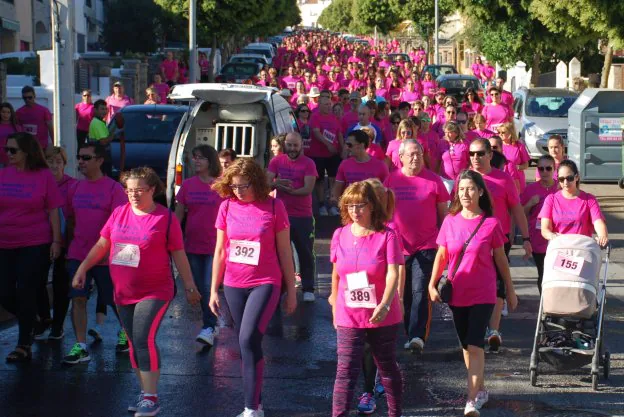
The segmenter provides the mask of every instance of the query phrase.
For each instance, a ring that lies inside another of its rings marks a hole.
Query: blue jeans
[[[109,265],[96,265],[89,270],[86,275],[86,280],[83,289],[77,289],[70,286],[69,293],[69,298],[80,297],[89,298],[91,285],[92,281],[95,280],[98,292],[98,300],[100,300],[102,304],[111,306],[115,309],[112,280],[110,274]],[[73,259],[67,259],[67,269],[70,281],[70,283],[81,263],[81,261]]]
[[[405,267],[406,269],[406,286],[404,294],[405,320],[405,326],[409,339],[417,337],[426,342],[429,334],[431,319],[431,302],[429,297],[428,288],[429,282],[431,278],[432,268],[436,253],[436,249],[426,249],[415,253],[406,257]]]
[[[208,306],[208,301],[210,296],[212,272],[213,255],[203,254],[194,254],[188,253],[187,256],[190,264],[195,284],[197,287],[202,298],[201,302],[203,325],[204,329],[209,327],[216,328],[217,319]]]

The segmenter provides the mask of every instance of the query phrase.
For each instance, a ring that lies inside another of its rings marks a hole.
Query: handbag
[[[453,288],[451,279],[449,279],[450,274],[445,276],[442,276],[437,285],[437,290],[443,303],[449,303],[451,299],[452,295]],[[484,214],[479,223],[475,229],[465,242],[459,255],[458,260],[453,270],[452,276],[454,277],[460,265],[466,250],[470,242],[477,232],[483,223],[486,218]]]

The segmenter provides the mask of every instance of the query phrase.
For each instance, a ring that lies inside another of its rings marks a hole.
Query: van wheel
[[[624,177],[620,178],[618,182],[619,188],[624,189]]]

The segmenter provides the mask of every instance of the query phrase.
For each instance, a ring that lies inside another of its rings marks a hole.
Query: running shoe
[[[359,401],[357,407],[358,412],[362,414],[371,414],[375,412],[376,408],[376,401],[372,393],[364,393],[359,397]]]
[[[385,395],[385,389],[382,384],[380,374],[378,370],[376,373],[375,381],[375,385],[374,389],[375,393],[378,397]]]
[[[116,347],[116,352],[119,353],[124,353],[129,351],[129,345],[127,337],[125,330],[121,329],[118,333],[118,339]]]
[[[476,408],[475,403],[476,402],[469,400],[466,404],[464,412],[464,416],[467,417],[479,417],[480,413],[478,409]]]
[[[264,417],[264,412],[262,409],[254,410],[246,408],[245,408],[243,412],[238,415],[237,417]]]
[[[403,346],[405,350],[410,350],[410,343],[412,343],[408,340],[404,345],[405,346]]]
[[[197,335],[196,340],[198,342],[208,345],[213,346],[214,344],[215,338],[218,334],[218,328],[216,331],[213,327],[209,327],[201,330],[199,334]]]
[[[329,214],[327,208],[324,206],[320,206],[319,209],[319,215],[322,216],[328,216]]]
[[[88,330],[88,335],[94,338],[94,343],[98,343],[102,341],[104,339],[103,338],[99,330],[100,329],[96,327]]]
[[[153,401],[149,399],[143,398],[137,405],[137,409],[135,413],[135,417],[148,417],[155,416],[159,413],[160,409],[160,405],[159,405],[158,401]]]
[[[314,302],[315,300],[315,296],[313,292],[304,292],[303,295],[303,301],[306,302]]]
[[[55,329],[51,329],[51,330],[48,336],[48,340],[52,340],[56,341],[57,340],[61,340],[64,336],[64,330],[62,329],[59,330]]]
[[[332,216],[339,216],[340,214],[340,213],[336,206],[332,206],[329,210],[329,215]]]
[[[37,321],[35,324],[33,331],[33,336],[34,340],[43,341],[41,340],[46,340],[48,335],[46,334],[50,327],[51,321],[52,320],[46,319],[48,320]]]
[[[489,396],[488,391],[484,390],[485,391],[479,391],[474,401],[474,403],[475,407],[479,410],[488,402],[489,398]]]
[[[80,363],[89,362],[91,358],[88,351],[81,346],[80,343],[75,343],[68,355],[64,356],[63,363],[68,364],[76,364]]]
[[[416,353],[421,354],[423,354],[422,353],[424,349],[424,342],[421,338],[417,337],[411,339],[408,343],[409,343],[409,349]]]
[[[142,397],[144,397],[143,393],[141,393],[137,396],[136,401],[136,403],[128,405],[128,412],[136,412],[144,398]]]
[[[490,352],[498,352],[499,349],[502,344],[502,337],[498,331],[496,330],[489,330],[486,337],[487,337],[487,344],[488,342]]]

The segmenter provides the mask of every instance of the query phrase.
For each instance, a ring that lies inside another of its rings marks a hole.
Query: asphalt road
[[[512,272],[520,299],[520,308],[503,320],[502,328],[504,345],[501,353],[486,355],[486,384],[490,392],[490,402],[482,411],[483,417],[602,416],[624,416],[624,268],[619,264],[623,254],[616,249],[609,270],[609,292],[605,344],[612,354],[612,369],[609,381],[601,380],[599,392],[592,392],[588,368],[562,373],[541,364],[537,388],[529,384],[528,368],[539,300],[535,282],[535,269],[530,262],[522,260],[520,250],[514,247],[511,254]],[[116,355],[114,351],[117,326],[111,316],[105,326],[105,340],[100,344],[90,346],[91,363],[72,367],[61,366],[61,360],[75,342],[67,319],[65,339],[57,343],[40,342],[35,345],[33,363],[26,365],[8,365],[0,360],[0,417],[94,417],[127,416],[126,407],[135,396],[138,388],[127,355]],[[327,299],[330,279],[328,253],[329,240],[338,220],[334,218],[322,218],[317,224],[317,249],[319,269],[318,299],[314,304],[301,304],[294,316],[274,321],[264,342],[266,369],[263,401],[267,417],[325,417],[331,415],[331,401],[336,362],[336,340]],[[159,334],[159,343],[163,356],[161,386],[162,416],[197,416],[234,417],[243,410],[242,388],[238,351],[232,329],[223,327],[215,348],[205,351],[193,340],[201,324],[199,311],[187,306],[179,296],[170,309]],[[465,402],[466,373],[448,311],[438,307],[435,311],[431,337],[422,356],[413,355],[400,347],[406,339],[402,336],[397,347],[405,385],[405,416],[461,416]],[[604,204],[613,241],[617,244],[624,238],[622,200],[616,187],[592,189]],[[4,358],[13,347],[17,338],[17,328],[9,322],[0,332],[0,357]],[[384,398],[378,400],[377,416],[386,416]]]

